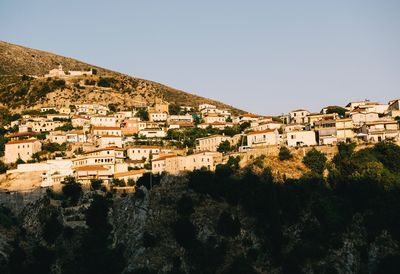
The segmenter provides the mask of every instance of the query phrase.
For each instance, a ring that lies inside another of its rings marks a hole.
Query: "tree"
[[[250,122],[244,122],[240,124],[240,127],[242,133],[243,131],[251,126]]]
[[[324,169],[325,170],[327,159],[324,153],[320,152],[314,148],[308,152],[307,153],[303,159],[303,163],[314,173],[319,174],[323,174]]]
[[[117,106],[115,104],[111,103],[107,105],[109,106],[108,107],[110,111],[115,113],[116,112],[118,111]]]
[[[71,176],[69,176],[65,178],[63,182],[62,192],[64,196],[68,199],[69,199],[72,204],[76,204],[81,196],[82,194],[82,188],[80,184],[76,182],[75,178]]]
[[[175,104],[170,104],[168,107],[170,116],[171,115],[179,115],[181,112],[181,108],[179,104],[173,103]]]
[[[217,228],[218,232],[223,236],[229,237],[233,237],[237,236],[240,232],[241,225],[238,219],[239,218],[232,218],[232,215],[228,212],[223,211],[225,212],[222,212],[219,218]]]
[[[98,190],[100,189],[102,184],[103,184],[103,181],[100,179],[92,179],[91,182],[91,188],[94,190]]]
[[[5,173],[6,172],[8,168],[7,167],[3,161],[0,161],[0,174]]]
[[[183,217],[189,217],[194,211],[194,204],[192,198],[188,196],[185,195],[181,197],[178,202],[177,205],[176,209],[178,214],[179,215]]]
[[[222,153],[226,153],[232,150],[231,149],[230,142],[228,140],[224,140],[226,141],[221,142],[218,147],[217,150],[217,151]]]
[[[135,116],[140,118],[143,121],[148,121],[149,119],[149,115],[148,111],[141,109],[136,113],[136,115]]]
[[[174,222],[172,226],[173,232],[173,234],[178,244],[187,249],[193,247],[196,242],[196,231],[195,227],[188,219],[184,218],[180,218]]]
[[[61,223],[58,219],[58,215],[54,212],[46,222],[43,228],[42,233],[44,239],[47,243],[52,244],[54,243],[57,238],[61,233],[63,229],[63,225]]]
[[[279,159],[282,161],[288,160],[293,158],[293,156],[290,151],[287,147],[282,146],[279,151]]]
[[[346,112],[346,109],[342,107],[338,106],[328,106],[326,109],[326,113],[328,114],[337,113],[340,117],[344,117]]]

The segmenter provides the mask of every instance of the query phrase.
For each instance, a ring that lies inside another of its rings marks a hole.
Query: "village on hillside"
[[[372,102],[368,100],[348,103],[345,107],[333,106],[324,107],[319,113],[312,113],[304,109],[297,109],[279,117],[261,116],[249,113],[234,116],[228,109],[222,109],[210,104],[201,104],[196,107],[170,104],[160,99],[148,104],[139,104],[127,109],[120,109],[114,104],[105,105],[91,102],[60,107],[48,106],[37,109],[23,111],[4,125],[2,168],[3,175],[0,182],[13,182],[11,178],[20,177],[36,179],[37,184],[41,187],[56,187],[63,183],[66,178],[71,176],[84,185],[89,185],[94,180],[100,180],[106,185],[129,189],[134,189],[136,181],[147,172],[177,174],[198,169],[215,170],[217,165],[224,163],[232,156],[244,156],[255,151],[265,148],[329,147],[341,142],[353,142],[359,144],[366,144],[387,141],[400,142],[400,99],[395,99],[385,103]],[[51,71],[44,77],[72,77],[93,71],[74,71],[64,74],[61,67]]]

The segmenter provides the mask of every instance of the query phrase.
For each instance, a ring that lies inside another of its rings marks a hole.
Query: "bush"
[[[227,212],[222,212],[219,218],[217,228],[218,233],[223,236],[230,237],[234,237],[238,235],[239,235],[240,231],[241,225],[238,219],[236,218],[232,218],[231,214]]]
[[[183,217],[189,217],[194,211],[194,206],[192,198],[187,196],[182,196],[179,200],[177,204],[176,211],[177,209],[177,214]]]
[[[80,184],[76,182],[74,177],[66,177],[63,182],[64,186],[62,188],[62,192],[65,197],[70,200],[72,204],[76,204],[81,196],[82,194],[82,188]]]
[[[231,151],[231,149],[230,142],[228,140],[224,140],[226,141],[221,142],[218,147],[217,150],[217,151],[221,153],[225,153]]]
[[[47,243],[52,244],[54,243],[57,238],[61,233],[63,229],[63,226],[58,219],[57,213],[56,215],[54,212],[46,222],[43,228],[42,233],[44,239]]]
[[[195,227],[188,219],[180,218],[174,222],[172,226],[173,232],[173,234],[178,244],[187,249],[191,248],[195,245],[196,241],[196,231]]]
[[[293,156],[290,151],[287,147],[281,147],[279,153],[279,159],[282,161],[288,160],[293,158]]]
[[[325,170],[327,159],[324,153],[319,152],[319,151],[314,148],[308,152],[307,153],[303,159],[303,163],[309,168],[310,168],[311,172],[318,174],[323,174],[324,169]]]
[[[0,174],[5,173],[6,172],[8,168],[7,167],[3,161],[0,161]]]
[[[103,183],[104,182],[100,179],[92,179],[91,182],[91,188],[94,190],[99,190],[101,187]]]

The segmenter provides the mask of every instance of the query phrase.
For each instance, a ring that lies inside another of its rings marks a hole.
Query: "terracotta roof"
[[[168,158],[178,157],[176,156],[178,155],[173,154],[175,155],[165,155],[158,158],[152,160],[152,162],[164,160]]]
[[[123,177],[132,175],[136,175],[145,173],[145,170],[143,169],[139,169],[141,170],[133,170],[125,172],[116,173],[115,172],[114,177]]]
[[[99,126],[95,126],[94,125],[93,130],[121,130],[121,128],[119,127],[113,127]]]
[[[259,116],[251,113],[246,113],[239,116],[243,117],[256,118],[260,117]]]
[[[100,135],[100,137],[109,138],[122,138],[122,137],[117,135],[103,134],[105,135]]]
[[[27,139],[25,140],[18,140],[10,141],[7,143],[6,144],[6,145],[19,144],[28,143],[32,143],[38,141],[38,139]]]
[[[290,112],[306,111],[308,110],[303,109],[297,109]]]
[[[268,130],[257,131],[251,132],[246,135],[253,135],[266,133],[270,133],[275,132],[275,129],[266,129]]]
[[[81,135],[79,134],[84,134],[84,132],[79,130],[72,130],[65,133],[68,134],[76,134]]]
[[[97,165],[86,165],[88,166],[83,166],[75,168],[76,171],[107,171],[110,170],[104,167],[105,166]]]
[[[140,145],[136,146],[131,146],[126,149],[144,148],[146,149],[147,148],[151,149],[150,148],[158,149],[162,148],[159,146],[143,145]]]
[[[97,149],[90,151],[85,152],[82,154],[88,154],[101,151],[114,150],[124,151],[124,149],[123,148],[115,147],[109,147],[105,148]]]
[[[282,123],[274,121],[263,121],[265,122],[260,122],[259,125],[272,124],[278,124],[282,125]]]
[[[32,135],[35,133],[33,132],[19,132],[15,133],[7,135],[8,138],[12,138],[16,137],[27,136]]]

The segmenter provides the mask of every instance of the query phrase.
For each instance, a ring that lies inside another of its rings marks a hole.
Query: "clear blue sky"
[[[278,114],[296,108],[305,108],[318,112],[323,106],[333,104],[343,105],[352,100],[369,99],[384,102],[400,95],[400,0],[344,0],[326,1],[320,0],[266,1],[183,1],[166,0],[154,1],[72,1],[40,1],[0,0],[0,40],[11,42],[64,55],[135,76],[160,82],[177,88],[221,101],[252,112],[263,114]]]

